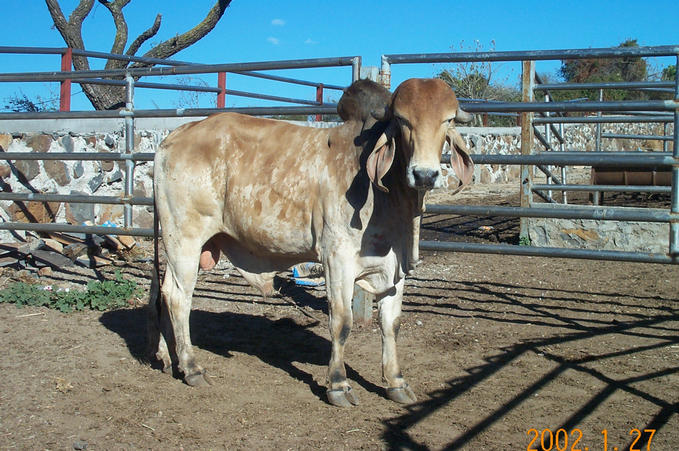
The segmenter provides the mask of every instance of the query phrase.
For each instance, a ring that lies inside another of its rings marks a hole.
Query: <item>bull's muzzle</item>
[[[420,190],[428,190],[438,186],[440,178],[440,168],[434,168],[422,167],[414,166],[408,172],[408,184],[413,188]]]

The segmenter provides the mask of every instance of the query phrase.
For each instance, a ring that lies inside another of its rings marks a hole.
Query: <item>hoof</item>
[[[327,390],[328,401],[334,406],[343,407],[350,407],[353,405],[358,405],[359,403],[358,397],[355,395],[351,387],[345,387],[342,389]]]
[[[157,362],[159,362],[163,373],[172,373],[172,362],[167,352],[159,351],[154,354],[154,356]]]
[[[387,388],[387,395],[389,399],[400,404],[409,404],[416,403],[417,399],[414,393],[407,383],[404,383],[403,387]]]
[[[205,371],[204,370],[184,377],[185,382],[190,386],[195,387],[203,387],[211,385],[206,377]]]

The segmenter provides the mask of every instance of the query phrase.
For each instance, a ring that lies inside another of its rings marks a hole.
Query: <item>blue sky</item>
[[[677,0],[633,1],[584,1],[481,1],[405,0],[285,1],[233,0],[221,21],[210,34],[193,46],[176,55],[175,59],[203,63],[219,63],[362,55],[364,65],[379,66],[381,54],[440,52],[470,50],[479,42],[485,50],[494,45],[496,51],[611,47],[629,38],[636,38],[640,45],[679,45]],[[125,9],[130,35],[129,42],[152,24],[156,13],[164,15],[160,33],[142,48],[141,55],[153,42],[159,42],[190,28],[203,19],[215,0],[179,1],[133,0]],[[42,0],[0,0],[3,12],[3,28],[0,46],[64,47]],[[86,47],[90,50],[110,51],[114,30],[111,16],[105,7],[95,1],[95,7],[85,22],[83,32]],[[311,99],[315,97],[314,89],[309,87],[291,87],[280,83],[230,75],[227,84],[232,89]],[[59,56],[0,55],[1,72],[54,71],[59,69]],[[351,83],[349,67],[298,71],[276,71],[280,75],[340,85]],[[6,97],[19,92],[49,98],[58,93],[58,84],[35,83],[29,84],[1,83],[0,88],[0,105]],[[176,107],[178,101],[176,94],[139,89],[136,104],[137,108]],[[394,65],[392,87],[407,78],[415,76],[431,77],[445,66],[438,64]],[[518,63],[501,63],[497,68],[500,78],[508,84],[517,82],[520,70]],[[227,97],[227,106],[263,105],[261,101]],[[72,99],[72,109],[91,109],[84,95],[75,93]],[[555,72],[560,62],[538,62],[537,72]],[[78,0],[61,0],[62,8],[67,16],[77,4]],[[213,106],[215,97],[206,93],[199,98],[201,106]],[[674,58],[651,61],[658,67],[675,63]],[[216,75],[209,75],[202,82],[216,86]],[[336,101],[340,94],[330,90],[326,96]],[[176,80],[168,78],[161,82],[171,83]]]

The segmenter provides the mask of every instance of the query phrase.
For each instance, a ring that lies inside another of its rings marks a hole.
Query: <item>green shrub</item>
[[[141,294],[141,288],[137,286],[136,282],[124,279],[120,272],[116,272],[115,279],[101,282],[97,281],[89,282],[86,290],[56,290],[49,286],[19,282],[11,284],[7,288],[0,290],[0,303],[15,303],[18,307],[25,306],[44,306],[56,309],[66,313],[87,308],[100,311],[121,308],[129,305],[128,301]]]

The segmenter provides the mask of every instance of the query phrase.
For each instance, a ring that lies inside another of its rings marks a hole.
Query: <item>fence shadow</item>
[[[452,290],[462,298],[472,293],[480,294],[491,300],[467,310],[453,303],[437,303],[437,307],[449,307],[451,313],[419,309],[431,304],[406,302],[412,311],[468,318],[472,315],[477,319],[520,324],[528,323],[552,327],[560,330],[547,338],[529,340],[502,348],[499,354],[486,357],[483,365],[466,368],[467,375],[446,381],[445,388],[428,393],[427,399],[407,407],[406,413],[384,421],[385,430],[382,437],[390,449],[429,449],[426,445],[416,440],[408,430],[493,376],[516,360],[529,353],[539,354],[556,366],[545,374],[540,374],[532,384],[497,408],[444,447],[444,449],[466,449],[475,438],[516,409],[567,370],[575,370],[594,378],[605,386],[581,406],[573,406],[573,412],[564,423],[553,428],[569,430],[575,427],[615,393],[621,391],[658,406],[658,413],[645,425],[634,426],[640,429],[661,429],[679,410],[679,404],[669,393],[664,399],[638,388],[639,382],[679,373],[679,366],[634,375],[623,379],[610,377],[603,372],[592,368],[592,363],[615,357],[632,357],[638,353],[668,347],[679,343],[679,337],[666,335],[674,329],[663,324],[679,320],[677,309],[656,307],[653,315],[640,303],[641,314],[625,314],[633,319],[626,321],[600,321],[584,320],[584,315],[593,312],[578,307],[575,291],[559,290],[552,294],[555,300],[570,303],[557,310],[537,303],[538,295],[522,297],[520,301],[515,300],[516,293],[507,294],[508,289],[519,288],[510,284],[483,282],[456,282]],[[643,345],[581,358],[567,358],[549,351],[550,347],[615,334],[626,334],[640,337]],[[526,319],[511,319],[501,318],[503,306],[519,304],[528,311]],[[626,295],[606,293],[617,300],[608,302],[616,306],[627,306],[623,300]],[[646,434],[633,446],[645,450],[650,436]],[[579,299],[587,299],[598,293],[577,292]],[[594,326],[580,324],[573,314],[583,313],[583,321]],[[427,279],[413,279],[426,285]],[[630,449],[633,437],[626,447],[619,449]],[[419,291],[422,287],[414,287],[413,291]],[[423,296],[421,292],[413,297]],[[440,280],[450,285],[454,283]]]

